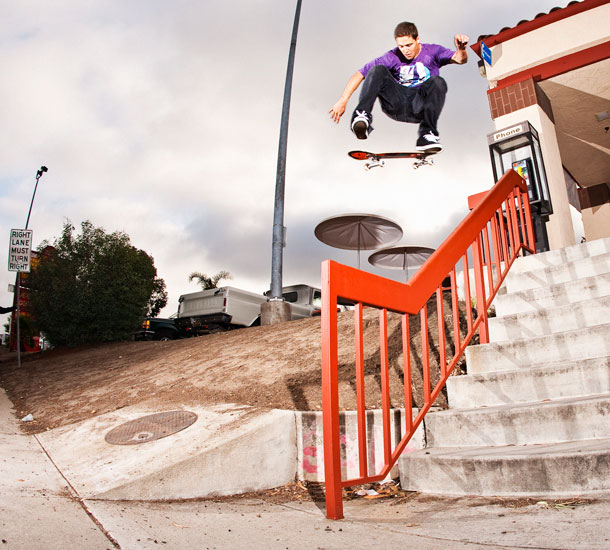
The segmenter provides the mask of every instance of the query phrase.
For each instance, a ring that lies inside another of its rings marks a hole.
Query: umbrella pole
[[[360,253],[361,233],[361,224],[359,221],[358,225],[357,236],[357,245],[358,249],[357,258],[357,267],[359,271],[360,269]]]

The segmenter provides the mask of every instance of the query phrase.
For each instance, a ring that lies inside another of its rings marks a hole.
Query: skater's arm
[[[352,75],[339,99],[329,111],[333,120],[338,124],[341,117],[344,113],[348,102],[353,93],[354,93],[364,79],[364,77],[360,71],[358,71]]]
[[[455,36],[455,40],[456,52],[451,60],[452,63],[463,64],[467,62],[468,58],[468,54],[466,49],[469,39],[466,35],[459,34]]]

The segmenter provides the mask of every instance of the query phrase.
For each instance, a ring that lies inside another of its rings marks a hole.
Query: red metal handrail
[[[467,216],[419,270],[409,283],[403,284],[327,260],[322,265],[322,381],[324,456],[327,518],[340,520],[343,516],[342,487],[383,480],[388,475],[431,406],[477,330],[482,344],[488,342],[487,311],[512,264],[522,251],[536,252],[526,183],[515,171],[509,170],[478,202]],[[341,466],[341,440],[339,416],[337,302],[339,298],[354,301],[356,395],[358,440],[359,477],[343,480]],[[364,356],[363,347],[363,307],[379,308],[382,416],[384,464],[380,471],[370,474],[367,458]],[[395,447],[391,449],[389,371],[387,317],[388,310],[402,315],[402,331],[405,420],[405,433]],[[421,323],[424,405],[413,420],[412,410],[409,317],[413,314],[420,314]],[[432,389],[429,356],[427,302],[435,293],[438,316],[438,347],[440,351],[440,370],[438,383]],[[457,286],[457,268],[460,263],[463,271],[467,334],[461,339]],[[442,283],[449,276],[451,283],[452,326],[445,326],[442,292]],[[475,320],[470,305],[471,293],[469,271],[469,254],[473,261],[477,311]],[[447,331],[454,341],[454,357],[446,357]]]

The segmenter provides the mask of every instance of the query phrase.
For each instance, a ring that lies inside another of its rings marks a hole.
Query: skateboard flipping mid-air
[[[433,159],[427,158],[439,151],[432,150],[407,152],[397,152],[375,153],[359,150],[347,152],[349,156],[357,160],[364,160],[365,162],[364,166],[366,170],[376,167],[383,167],[385,164],[385,159],[394,159],[407,158],[414,159],[413,168],[416,169],[425,165],[433,165]]]
[[[440,76],[440,68],[451,63],[462,64],[467,62],[467,45],[470,37],[460,34],[455,36],[455,51],[436,44],[421,43],[416,25],[407,21],[398,24],[394,32],[397,47],[366,64],[351,77],[339,99],[329,110],[332,119],[338,124],[350,98],[362,82],[360,97],[351,119],[351,129],[358,139],[366,139],[372,130],[372,111],[374,103],[378,99],[383,112],[393,120],[419,124],[418,137],[414,151],[407,153],[392,153],[393,158],[416,158],[426,161],[420,164],[431,164],[425,159],[428,155],[442,150],[437,125],[447,91],[446,81]],[[369,153],[373,157],[381,158],[382,154]]]

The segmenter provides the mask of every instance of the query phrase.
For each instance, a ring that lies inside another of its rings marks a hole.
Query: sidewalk
[[[48,457],[34,436],[22,435],[5,392],[0,389],[0,549],[115,549],[132,550],[165,548],[170,549],[234,549],[245,548],[279,550],[313,549],[416,548],[420,550],[488,550],[492,549],[599,550],[610,548],[610,498],[594,501],[578,498],[578,504],[569,508],[549,499],[548,505],[488,498],[437,498],[421,495],[395,505],[392,500],[356,500],[345,503],[345,520],[332,522],[324,517],[323,503],[303,502],[272,503],[259,498],[206,500],[169,503],[79,500]]]
[[[4,391],[0,389],[0,530],[1,548],[31,550],[41,548],[55,549],[82,548],[101,550],[113,547],[106,536],[88,515],[44,452],[34,436],[21,435],[18,422],[12,411],[12,406]]]

